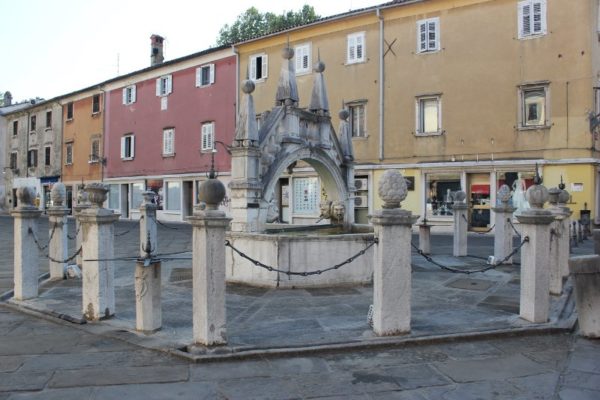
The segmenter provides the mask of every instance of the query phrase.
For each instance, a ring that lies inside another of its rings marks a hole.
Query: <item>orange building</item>
[[[62,180],[67,189],[68,207],[73,206],[77,191],[81,185],[102,180],[104,159],[103,152],[104,98],[102,90],[96,86],[73,93],[62,98],[61,103],[63,110]]]

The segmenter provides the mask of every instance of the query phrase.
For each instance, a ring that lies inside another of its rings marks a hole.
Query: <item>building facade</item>
[[[451,221],[452,192],[461,189],[468,193],[470,227],[474,229],[488,229],[494,222],[490,209],[495,203],[496,192],[503,183],[513,188],[515,205],[527,207],[521,200],[538,164],[546,186],[557,186],[562,178],[571,194],[570,205],[579,219],[579,211],[587,209],[597,218],[600,193],[598,139],[590,125],[590,113],[598,115],[598,83],[600,69],[598,1],[522,0],[434,0],[430,1],[398,1],[322,19],[310,24],[236,44],[240,72],[246,71],[256,84],[254,95],[259,122],[261,112],[270,109],[277,82],[281,49],[289,44],[294,49],[300,106],[308,106],[314,73],[312,67],[319,57],[327,66],[325,74],[333,114],[343,106],[349,110],[356,162],[356,221],[366,222],[368,213],[381,205],[374,189],[386,168],[398,169],[409,179],[411,187],[404,206],[434,222],[442,223]],[[297,168],[289,175],[282,178],[290,199],[300,196],[311,171]],[[284,182],[293,182],[296,176],[301,179],[299,185]]]
[[[156,194],[154,201],[158,204],[158,218],[166,220],[180,220],[186,216],[191,215],[199,183],[205,179],[214,159],[214,167],[226,182],[230,173],[230,157],[225,146],[231,143],[235,128],[235,103],[236,59],[230,47],[220,47],[167,62],[157,64],[146,69],[103,83],[105,106],[105,124],[103,149],[105,162],[104,179],[110,186],[109,207],[119,211],[123,218],[139,218],[138,208],[142,200],[141,193],[145,190],[153,190]]]

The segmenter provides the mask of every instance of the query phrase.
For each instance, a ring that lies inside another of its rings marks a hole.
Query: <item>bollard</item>
[[[400,203],[406,198],[407,190],[405,180],[397,170],[387,170],[379,183],[379,195],[384,202],[383,210],[377,210],[370,218],[375,230],[375,236],[379,242],[374,253],[373,297],[373,331],[380,336],[395,335],[410,332],[411,326],[411,227],[419,217],[413,216],[411,212],[400,208]]]
[[[467,254],[467,234],[468,226],[467,213],[468,207],[466,203],[465,204],[466,195],[464,191],[457,191],[454,195],[454,203],[452,207],[454,216],[453,254],[455,257],[466,256]]]
[[[136,311],[136,330],[146,333],[151,333],[160,329],[162,325],[161,290],[161,262],[158,260],[143,260],[141,259],[136,262],[135,275]]]
[[[600,255],[600,229],[595,229],[593,230],[594,248],[594,253],[598,255]]]
[[[12,210],[11,214],[14,218],[14,299],[19,300],[23,300],[38,297],[39,253],[39,249],[34,236],[37,232],[38,220],[42,212],[32,204],[35,198],[35,190],[31,187],[22,187],[17,189],[18,202],[19,206]]]
[[[78,217],[82,225],[83,241],[82,245],[84,256],[82,270],[82,297],[83,315],[87,320],[94,321],[110,317],[115,313],[114,281],[114,239],[114,224],[120,215],[102,207],[108,192],[108,187],[100,183],[91,183],[86,188],[91,206],[80,213]]]
[[[566,205],[570,197],[569,193],[564,189],[565,185],[561,182],[558,187],[561,191],[558,195],[558,207],[562,213],[562,218],[557,226],[559,234],[558,243],[558,253],[559,251],[558,260],[559,270],[563,280],[569,276],[570,239],[569,234],[570,216],[572,215],[572,211]]]
[[[521,248],[521,272],[520,317],[534,323],[543,323],[548,320],[550,299],[549,289],[550,283],[550,275],[548,267],[549,258],[550,225],[554,220],[554,216],[548,211],[542,208],[548,197],[548,190],[541,183],[541,179],[537,173],[533,184],[526,192],[526,198],[532,207],[517,214],[517,219],[521,223],[523,239],[528,238],[528,242]]]
[[[83,250],[82,246],[83,242],[83,235],[81,227],[81,223],[79,217],[82,211],[90,207],[87,193],[85,191],[85,185],[78,191],[77,200],[77,205],[73,207],[73,214],[75,218],[75,230],[76,228],[75,247],[77,249],[82,248],[82,250],[76,257],[76,263],[81,269],[83,265]]]
[[[510,205],[511,193],[510,188],[506,185],[502,185],[497,194],[500,205],[491,209],[495,214],[494,251],[494,258],[497,260],[502,260],[513,251],[513,230],[511,224],[515,208]],[[513,260],[512,257],[505,261],[505,264],[512,264]]]
[[[231,220],[224,212],[218,210],[218,206],[225,196],[225,187],[216,177],[215,171],[211,169],[210,178],[201,185],[198,192],[200,204],[194,208],[193,215],[187,218],[193,227],[193,339],[195,343],[207,346],[225,344],[226,340],[225,270],[225,231]]]
[[[600,256],[596,255],[587,255],[570,258],[569,262],[570,272],[574,279],[574,283],[577,311],[580,331],[582,335],[591,338],[600,338]]]
[[[54,184],[51,193],[52,206],[47,211],[49,218],[49,267],[50,279],[58,280],[64,278],[67,264],[66,260],[68,251],[67,230],[67,217],[69,210],[64,205],[66,198],[66,189],[63,183],[59,182]]]
[[[431,225],[429,225],[425,222],[419,225],[419,249],[422,253],[427,255],[431,254]]]

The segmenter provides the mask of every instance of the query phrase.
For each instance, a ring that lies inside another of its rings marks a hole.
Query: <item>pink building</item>
[[[155,200],[159,206],[158,218],[169,220],[179,220],[192,213],[199,183],[205,179],[211,164],[211,157],[214,150],[214,163],[221,179],[228,183],[230,172],[230,157],[225,148],[219,142],[229,145],[234,137],[236,101],[236,59],[230,47],[219,47],[167,62],[161,63],[152,58],[156,65],[115,79],[105,83],[105,119],[104,152],[106,159],[104,174],[105,183],[110,184],[109,207],[121,212],[123,218],[135,218],[139,215],[137,210],[142,200],[141,192],[147,189],[156,192]],[[151,44],[156,47],[156,39]]]

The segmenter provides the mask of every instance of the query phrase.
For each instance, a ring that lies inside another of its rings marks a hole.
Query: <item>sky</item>
[[[216,1],[182,0],[159,1],[153,0],[0,0],[0,37],[4,41],[0,47],[0,92],[10,91],[15,102],[37,97],[48,99],[93,85],[114,77],[150,66],[150,34],[158,34],[165,37],[165,61],[180,57],[203,50],[215,45],[219,30],[225,24],[230,24],[249,7],[254,6],[260,11],[278,13],[290,10],[298,10],[305,4],[312,5],[319,16],[327,16],[382,3],[386,0],[220,0]]]

